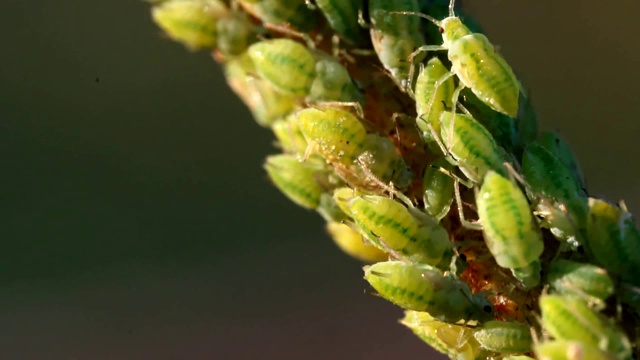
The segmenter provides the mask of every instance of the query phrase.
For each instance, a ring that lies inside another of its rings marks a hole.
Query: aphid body
[[[600,309],[604,308],[606,299],[614,293],[614,285],[612,280],[605,269],[596,266],[591,264],[574,262],[569,260],[560,259],[553,262],[548,269],[547,282],[553,289],[561,294],[577,296],[595,308]]]
[[[265,168],[270,178],[279,190],[293,202],[303,207],[310,209],[314,209],[318,207],[322,190],[315,180],[315,173],[321,169],[321,164],[304,163],[300,163],[294,155],[281,154],[268,157],[265,163]]]
[[[631,346],[625,334],[612,323],[601,317],[582,300],[578,298],[556,295],[542,295],[539,300],[542,318],[543,329],[557,340],[563,340],[578,341],[584,345],[598,347],[600,350],[610,352],[621,358],[626,359],[631,355]]]
[[[484,323],[480,328],[474,331],[473,335],[483,348],[495,352],[506,354],[523,354],[531,351],[533,341],[529,327],[525,324],[513,321],[511,322],[497,321],[493,320]]]
[[[452,170],[452,165],[443,158],[439,158],[432,164],[427,169],[423,178],[423,182],[425,190],[423,197],[425,212],[432,217],[440,221],[449,211],[454,198],[454,181],[452,177],[440,171],[441,168],[447,170]]]
[[[548,341],[535,345],[534,352],[539,360],[610,360],[614,358],[613,355],[602,351],[596,346],[579,342],[580,341],[555,340],[557,341]]]
[[[387,261],[364,267],[365,278],[380,295],[389,301],[408,310],[425,311],[438,320],[452,323],[462,320],[471,320],[486,321],[491,319],[493,314],[492,308],[484,297],[480,294],[472,295],[467,285],[451,275],[445,276],[440,270],[425,264],[415,264],[398,261]]]
[[[540,265],[538,259],[543,250],[544,244],[537,224],[531,213],[526,197],[515,183],[495,172],[489,171],[486,176],[476,199],[479,219],[482,225],[486,244],[499,266],[511,269],[515,276],[522,281],[525,288],[532,288],[540,282]]]
[[[321,10],[328,22],[341,38],[346,40],[357,46],[370,46],[370,40],[366,31],[358,22],[358,17],[363,5],[361,0],[315,0],[315,5]]]
[[[434,141],[432,130],[438,135],[440,132],[440,117],[443,111],[452,109],[452,98],[455,88],[452,78],[448,78],[442,83],[436,86],[436,84],[444,75],[448,74],[448,70],[436,56],[429,60],[425,66],[421,68],[415,83],[414,95],[416,104],[417,122],[418,127],[422,130],[425,138],[429,143]]]
[[[269,24],[291,26],[296,29],[302,31],[307,31],[313,28],[316,22],[316,18],[305,3],[305,0],[236,0],[250,14],[264,22]]]

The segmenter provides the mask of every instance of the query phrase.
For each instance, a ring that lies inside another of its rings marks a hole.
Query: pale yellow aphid
[[[361,234],[348,225],[336,222],[329,222],[326,227],[327,232],[329,233],[336,244],[343,252],[363,262],[372,263],[386,260],[389,256],[384,252],[368,243],[364,240]]]

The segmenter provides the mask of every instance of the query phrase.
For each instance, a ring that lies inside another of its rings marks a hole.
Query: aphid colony
[[[318,212],[327,222],[327,231],[344,252],[371,265],[365,266],[365,279],[384,298],[407,310],[402,323],[434,348],[454,359],[500,358],[519,359],[639,359],[640,349],[640,233],[624,204],[616,205],[588,196],[580,169],[567,144],[554,132],[538,132],[532,105],[508,63],[497,53],[488,38],[455,14],[453,2],[441,0],[233,0],[154,0],[153,19],[172,38],[193,49],[208,48],[223,65],[229,86],[243,100],[260,125],[273,129],[281,154],[269,156],[264,167],[273,184],[295,204]]]

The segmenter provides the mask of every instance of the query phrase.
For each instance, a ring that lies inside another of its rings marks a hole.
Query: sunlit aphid
[[[265,168],[270,178],[280,191],[292,201],[300,206],[310,209],[314,209],[318,207],[323,189],[315,181],[314,174],[321,169],[321,165],[309,163],[300,163],[294,155],[286,155],[282,154],[267,157],[265,164]]]
[[[343,40],[346,40],[357,46],[370,46],[370,40],[367,31],[358,22],[359,12],[362,12],[363,1],[359,0],[314,0],[315,5],[321,10],[330,25]]]
[[[610,360],[614,358],[613,355],[602,351],[596,346],[575,341],[557,340],[559,341],[547,341],[535,345],[534,352],[539,360]]]
[[[327,232],[329,233],[336,244],[343,252],[361,261],[368,263],[372,263],[386,260],[389,256],[381,250],[364,241],[362,235],[352,228],[350,226],[336,222],[329,222],[326,227]]]
[[[236,0],[247,12],[265,23],[279,25],[287,25],[301,31],[307,31],[312,29],[316,23],[316,18],[311,10],[307,6],[304,0]]]
[[[558,158],[573,174],[576,181],[581,189],[585,190],[585,181],[583,173],[574,154],[569,146],[556,131],[543,131],[540,135],[538,140],[539,144]]]
[[[470,320],[487,321],[491,319],[493,314],[491,306],[481,294],[472,295],[467,285],[450,275],[446,276],[440,270],[425,264],[416,264],[399,261],[387,261],[364,267],[365,278],[380,295],[389,301],[408,310],[425,311],[438,320],[452,323],[461,320]]]
[[[408,311],[405,312],[405,316],[400,322],[411,330],[421,339],[438,351],[449,356],[451,359],[464,360],[472,360],[484,358],[486,351],[480,348],[480,345],[473,336],[473,328],[465,325],[460,325],[452,324],[436,320],[428,312]]]
[[[253,64],[247,53],[241,55],[226,62],[224,69],[227,81],[232,90],[242,99],[251,112],[255,120],[262,126],[270,126],[277,120],[281,119],[295,111],[299,105],[297,99],[293,96],[280,93],[273,88],[270,83],[258,77]]]
[[[640,233],[631,215],[626,209],[615,206],[599,199],[589,198],[589,216],[587,232],[587,252],[599,265],[604,267],[611,273],[619,276],[627,282],[640,286]]]
[[[446,50],[452,64],[451,75],[455,74],[459,79],[462,86],[470,88],[476,96],[494,110],[515,118],[518,112],[518,104],[520,85],[510,66],[495,50],[493,46],[485,36],[479,33],[472,33],[453,12],[454,0],[450,0],[449,17],[439,21],[425,14],[418,14],[405,11],[406,15],[417,15],[427,19],[440,27],[443,40],[443,45],[426,45],[421,47],[412,54],[410,58],[411,62],[420,52]],[[461,88],[460,86],[454,95],[454,106],[457,101],[457,93]]]
[[[473,92],[468,89],[464,89],[461,93],[464,100],[464,109],[472,114],[474,119],[477,119],[492,135],[499,146],[511,150],[515,148],[517,140],[516,119],[504,114],[495,111],[477,97]]]
[[[504,354],[523,354],[531,351],[533,341],[529,326],[518,322],[488,321],[473,333],[474,337],[481,345],[485,349]]]
[[[543,220],[542,225],[551,229],[552,233],[560,239],[565,240],[575,239],[580,241],[580,232],[584,227],[588,211],[586,199],[583,195],[582,189],[569,169],[555,156],[539,144],[535,142],[528,144],[523,154],[522,165],[522,171],[527,184],[527,190],[536,207],[536,212]]]
[[[576,297],[553,295],[542,295],[539,300],[542,318],[543,329],[557,340],[565,340],[578,341],[584,345],[597,347],[601,350],[610,352],[622,359],[628,358],[631,353],[631,347],[626,335],[611,322],[600,316],[595,310],[590,308],[584,301]]]
[[[489,250],[494,257],[498,265],[512,270],[513,274],[522,281],[524,288],[531,288],[539,284],[540,278],[540,268],[539,259],[544,247],[541,234],[536,221],[533,217],[526,197],[515,183],[495,172],[489,171],[486,176],[479,192],[476,197],[479,219],[483,229],[485,241]]]
[[[425,43],[421,30],[420,20],[416,17],[406,16],[392,12],[417,12],[419,8],[416,0],[369,0],[370,32],[374,49],[381,63],[390,73],[393,80],[403,91],[407,88],[411,64],[407,60],[414,51]]]
[[[503,153],[499,148],[492,136],[485,127],[471,117],[463,114],[453,114],[450,112],[446,111],[441,114],[440,120],[441,124],[441,138],[443,143],[445,155],[450,154],[461,171],[471,180],[476,183],[482,183],[483,178],[490,169],[506,176],[506,170],[504,163]]]
[[[348,210],[346,213],[352,217],[360,231],[376,246],[398,257],[420,263],[424,263],[435,266],[448,267],[452,254],[452,248],[448,234],[444,228],[433,219],[415,209],[409,209],[397,201],[383,196],[363,195],[350,198],[347,203]]]
[[[292,114],[283,119],[274,122],[271,127],[278,141],[279,145],[285,152],[294,154],[303,155],[308,145],[296,120],[296,115]]]
[[[443,158],[439,158],[426,169],[423,181],[425,191],[423,199],[424,203],[424,208],[426,213],[439,221],[448,213],[454,198],[454,178],[444,173],[439,169],[452,170],[452,165]]]
[[[318,51],[313,51],[301,44],[290,39],[273,39],[259,42],[250,46],[248,52],[256,68],[257,73],[263,78],[268,81],[280,92],[302,98],[312,102],[355,102],[361,99],[360,92],[350,77],[346,69],[334,59]]]
[[[434,141],[431,129],[437,134],[440,134],[440,117],[443,111],[448,109],[452,109],[452,98],[455,88],[455,86],[452,78],[447,78],[441,83],[437,83],[448,71],[438,58],[434,57],[427,62],[426,66],[421,66],[418,76],[415,82],[415,89],[413,92],[416,104],[416,109],[417,117],[416,121],[418,126],[423,132],[426,141]]]
[[[547,283],[556,291],[565,295],[571,295],[579,297],[596,309],[601,310],[605,305],[605,300],[614,293],[614,285],[612,280],[605,269],[590,264],[573,262],[568,260],[560,259],[552,263],[549,268],[547,278]]]

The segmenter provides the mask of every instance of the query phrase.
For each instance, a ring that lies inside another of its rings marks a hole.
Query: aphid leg
[[[312,39],[310,35],[305,33],[299,32],[283,24],[263,23],[265,29],[277,32],[302,40],[306,43],[307,47],[311,49],[316,49],[316,44],[322,41],[322,35],[317,35],[315,39]]]
[[[482,230],[482,225],[477,222],[471,222],[467,220],[464,215],[463,208],[463,204],[459,188],[459,181],[456,179],[454,183],[454,187],[455,197],[457,205],[457,209],[458,211],[461,224],[466,228],[474,230]]]
[[[298,160],[301,162],[306,162],[311,155],[316,150],[317,146],[315,142],[311,142],[310,144],[309,142],[302,157],[298,157]]]
[[[426,123],[435,141],[442,151],[444,155],[446,160],[453,165],[457,167],[458,163],[453,157],[449,150],[446,147],[440,138],[440,135],[438,134],[430,123]]]
[[[313,102],[307,101],[307,106],[312,106],[314,105],[318,107],[329,107],[336,106],[349,107],[354,109],[360,119],[364,119],[364,111],[361,104],[358,102],[351,102],[331,101],[327,101]]]
[[[305,3],[310,10],[315,10],[317,9],[317,5],[316,5],[314,0],[305,0]]]
[[[359,9],[358,10],[358,24],[363,28],[368,29],[371,27],[371,23],[366,20],[364,16],[364,13],[362,8],[361,8]]]
[[[406,203],[411,204],[410,206],[413,207],[413,205],[406,195],[403,194],[396,189],[395,188],[392,182],[387,184],[380,180],[376,175],[372,173],[365,160],[360,156],[355,160],[361,168],[369,179],[382,189],[388,192],[390,196],[394,196]]]
[[[455,110],[458,103],[460,93],[465,87],[465,86],[461,81],[458,86],[455,90],[452,97],[452,106],[451,117],[448,142],[451,144],[452,143],[455,126]],[[450,72],[450,76],[454,75]],[[442,77],[444,78],[446,75]]]
[[[437,167],[437,170],[445,174],[464,185],[468,188],[473,188],[474,184],[471,180],[462,178],[451,171],[447,169],[441,167]]]
[[[411,63],[411,64],[409,68],[409,73],[406,85],[405,91],[411,98],[415,100],[415,94],[413,88],[413,80],[415,76],[415,70],[416,64]],[[419,73],[420,73],[425,70],[424,69],[424,64],[420,62],[419,67]],[[428,114],[428,111],[424,112]]]

